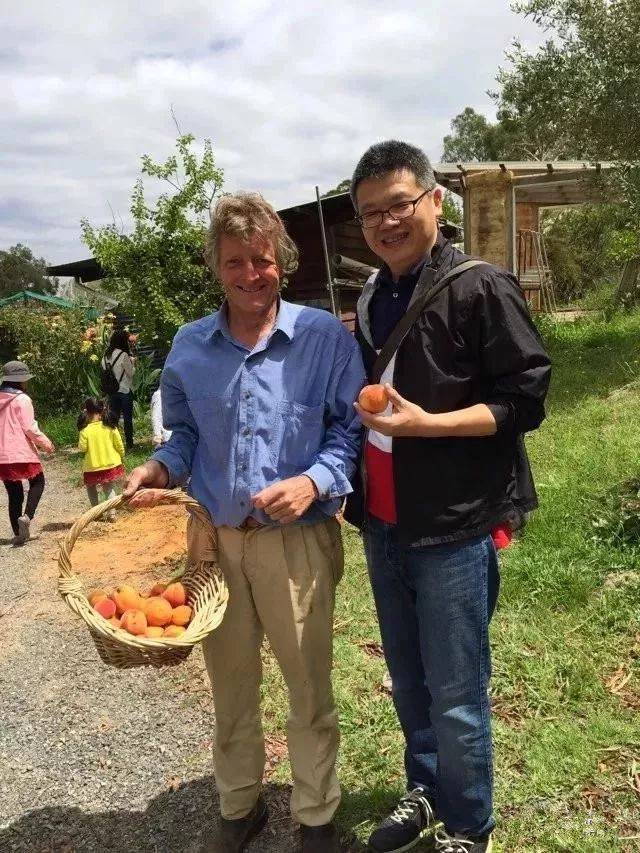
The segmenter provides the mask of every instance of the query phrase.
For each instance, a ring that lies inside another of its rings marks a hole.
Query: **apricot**
[[[164,629],[163,637],[168,638],[175,638],[180,636],[185,633],[186,629],[184,627],[176,625],[171,625]]]
[[[98,600],[105,599],[108,597],[106,592],[102,589],[95,589],[90,591],[87,597],[89,602],[93,608]]]
[[[116,606],[115,602],[105,596],[105,597],[97,600],[93,607],[93,609],[106,619],[110,619],[116,615]]]
[[[148,624],[154,626],[163,626],[167,625],[171,622],[172,614],[172,608],[168,601],[161,597],[153,597],[146,600],[145,605],[145,611]]]
[[[121,620],[117,616],[113,616],[108,620],[110,624],[117,628],[121,628]]]
[[[144,613],[137,609],[130,609],[125,611],[121,619],[121,627],[128,632],[134,635],[144,635],[147,628],[147,621]]]
[[[162,596],[171,606],[173,608],[181,606],[186,603],[186,591],[182,583],[178,582],[169,584],[162,594]]]
[[[384,412],[387,407],[389,400],[387,392],[382,384],[375,384],[366,386],[360,391],[358,402],[362,409],[370,413],[378,414]]]
[[[182,605],[173,609],[172,613],[171,622],[173,625],[180,626],[184,626],[188,625],[192,617],[192,608],[187,605]]]
[[[116,605],[116,610],[118,615],[122,615],[126,610],[142,610],[141,604],[142,600],[138,592],[130,585],[123,584],[114,591],[111,596]]]
[[[163,636],[164,630],[161,626],[147,626],[147,627],[143,635],[148,638],[160,638]]]
[[[161,596],[166,589],[168,584],[164,582],[158,582],[153,586],[149,592],[148,596],[151,597]]]

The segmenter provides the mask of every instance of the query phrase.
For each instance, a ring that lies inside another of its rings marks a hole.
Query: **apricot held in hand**
[[[116,615],[116,605],[110,598],[105,597],[97,600],[93,607],[93,609],[106,619],[110,619]]]
[[[181,626],[173,625],[169,625],[164,631],[163,637],[168,638],[175,638],[180,636],[185,633],[185,628]]]
[[[185,626],[190,622],[192,615],[192,608],[187,605],[182,605],[173,609],[171,621],[173,625],[181,626]]]
[[[178,582],[174,583],[170,584],[162,594],[162,596],[171,606],[173,608],[186,604],[186,591],[182,583]]]
[[[160,597],[154,597],[146,600],[145,605],[145,610],[148,624],[154,626],[163,626],[167,625],[171,622],[172,614],[172,608],[168,601]]]
[[[370,413],[377,414],[384,412],[387,407],[389,400],[387,392],[383,385],[379,384],[365,386],[361,391],[358,398],[358,402],[362,409]]]

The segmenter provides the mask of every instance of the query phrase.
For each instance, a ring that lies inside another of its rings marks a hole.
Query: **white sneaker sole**
[[[17,544],[23,544],[30,540],[30,519],[25,521],[23,517],[18,518],[18,524],[19,530],[17,538]]]

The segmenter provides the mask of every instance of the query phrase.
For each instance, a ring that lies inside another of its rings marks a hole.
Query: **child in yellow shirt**
[[[116,425],[117,421],[106,407],[103,401],[95,398],[88,398],[85,402],[78,423],[80,429],[78,447],[85,455],[83,467],[83,479],[91,505],[95,506],[99,503],[98,488],[102,490],[103,500],[107,500],[115,496],[126,472],[123,464],[124,446]],[[112,511],[108,516],[108,520],[114,520],[116,514]]]

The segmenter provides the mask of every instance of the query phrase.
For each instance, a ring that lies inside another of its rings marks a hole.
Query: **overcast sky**
[[[72,261],[90,255],[80,239],[79,220],[86,216],[95,225],[111,221],[110,206],[127,225],[129,197],[144,152],[160,160],[171,152],[176,132],[169,110],[172,104],[183,131],[212,139],[217,162],[225,171],[225,189],[260,189],[278,208],[313,199],[316,182],[324,192],[350,173],[361,152],[374,141],[394,136],[419,144],[437,161],[452,117],[469,105],[493,117],[492,103],[486,94],[514,36],[533,47],[541,38],[535,26],[510,12],[508,0],[395,1],[363,0],[236,0],[232,2],[181,0],[135,4],[111,0],[96,4],[26,1],[6,5],[0,24],[0,114],[3,120],[0,165],[0,250],[21,241],[52,262]]]

